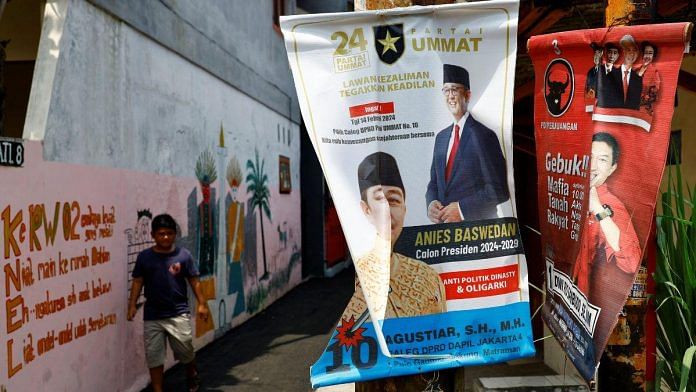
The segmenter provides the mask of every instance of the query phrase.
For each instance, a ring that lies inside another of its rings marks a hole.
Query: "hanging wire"
[[[421,377],[422,379],[427,382],[427,384],[423,391],[424,392],[444,392],[439,383],[439,371],[434,371],[433,374],[432,378],[430,380],[426,379],[422,374]]]
[[[549,338],[553,337],[553,335],[546,335],[546,336],[534,340],[533,343],[537,343],[537,342],[545,340]]]
[[[536,290],[541,293],[544,294],[544,291],[533,284],[532,283],[528,283],[528,285]]]
[[[542,294],[542,299],[541,303],[533,313],[531,317],[533,320],[541,310],[546,300],[546,295],[545,291],[539,288],[530,282],[528,282],[528,285],[536,290]],[[546,338],[542,338],[542,340],[544,339]]]

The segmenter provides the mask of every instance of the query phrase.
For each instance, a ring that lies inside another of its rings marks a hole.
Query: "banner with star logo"
[[[309,373],[313,387],[413,374],[447,368],[500,362],[533,355],[526,263],[515,209],[512,163],[512,111],[518,6],[517,1],[493,1],[370,12],[292,16],[281,20],[303,118],[321,164],[353,258],[357,276],[355,293],[344,310],[328,345]]]
[[[393,64],[402,56],[405,47],[403,37],[403,24],[373,26],[373,30],[376,43],[375,46],[376,51],[380,60],[387,64]]]

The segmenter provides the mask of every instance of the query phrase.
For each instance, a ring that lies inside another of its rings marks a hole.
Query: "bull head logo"
[[[555,117],[559,117],[569,108],[574,92],[573,72],[569,63],[563,59],[555,59],[547,66],[545,81],[545,89],[544,93],[547,109],[550,114]]]
[[[566,81],[562,82],[549,80],[547,82],[548,88],[548,92],[546,95],[546,99],[549,110],[553,113],[557,113],[561,112],[561,99],[569,83],[569,78],[566,73]]]

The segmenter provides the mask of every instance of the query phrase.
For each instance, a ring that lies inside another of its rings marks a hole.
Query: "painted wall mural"
[[[212,316],[206,320],[196,319],[196,336],[199,337],[215,328],[214,323],[217,318],[213,310],[217,310],[215,306],[210,306],[217,298],[215,286],[216,280],[214,276],[216,268],[218,235],[217,231],[218,223],[217,215],[218,211],[214,189],[211,190],[211,184],[217,180],[217,173],[214,159],[210,150],[204,150],[199,157],[195,167],[195,174],[199,182],[202,197],[202,201],[197,206],[196,215],[197,219],[196,244],[194,255],[198,261],[198,265],[201,276],[201,291],[204,297],[208,302],[209,311]]]
[[[269,201],[268,177],[264,170],[265,164],[263,160],[259,161],[259,154],[257,149],[255,152],[255,161],[248,160],[246,165],[248,172],[246,179],[247,185],[247,191],[250,195],[250,199],[251,208],[258,213],[261,231],[263,262],[263,274],[258,280],[265,280],[269,278],[267,262],[264,225],[263,224],[263,216],[266,215],[267,219],[271,221],[271,215]]]
[[[142,251],[154,245],[154,241],[151,235],[151,223],[153,216],[149,209],[144,209],[137,212],[137,220],[134,227],[126,229],[125,233],[127,237],[128,244],[127,253],[127,267],[128,291],[127,298],[130,298],[130,291],[132,280],[131,276],[138,254]],[[141,292],[137,302],[139,308],[144,302],[144,294]]]
[[[242,253],[244,249],[245,228],[244,227],[245,211],[244,204],[238,200],[239,187],[242,181],[242,173],[238,160],[233,155],[229,160],[226,172],[226,178],[230,189],[225,199],[227,233],[226,234],[226,265],[227,271],[221,275],[227,278],[227,295],[234,297],[234,306],[232,316],[236,316],[246,310],[242,270]]]
[[[197,209],[198,225],[198,240],[196,248],[196,254],[198,258],[200,272],[202,277],[206,277],[214,274],[214,270],[217,253],[216,245],[218,241],[217,232],[217,204],[214,190],[211,190],[211,185],[217,178],[217,173],[211,151],[205,150],[198,159],[195,172],[199,182],[203,198]]]
[[[154,215],[165,212],[172,214],[179,224],[179,245],[189,248],[198,260],[203,290],[211,316],[205,324],[195,317],[195,345],[200,347],[212,341],[265,307],[301,280],[299,226],[299,192],[279,194],[279,177],[270,175],[265,164],[278,158],[274,140],[255,149],[228,148],[225,144],[225,130],[220,128],[218,145],[202,150],[190,164],[192,176],[184,178],[108,168],[42,161],[42,143],[28,141],[24,168],[0,168],[0,182],[21,185],[8,188],[0,202],[0,274],[4,305],[0,311],[0,387],[3,391],[38,390],[140,390],[148,380],[142,344],[142,310],[132,323],[127,322],[125,314],[133,266],[138,253],[153,244],[150,234],[150,224]],[[142,296],[138,301],[140,308],[145,300]]]

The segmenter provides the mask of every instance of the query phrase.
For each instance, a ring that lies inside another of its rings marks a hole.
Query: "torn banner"
[[[543,318],[583,377],[589,381],[593,375],[638,272],[653,217],[657,194],[666,158],[678,73],[690,30],[690,24],[665,24],[565,32],[533,37],[529,40],[529,52],[534,63],[536,79],[535,110],[535,132],[537,147],[539,206],[543,249],[546,262],[546,300],[542,312]]]
[[[311,370],[312,385],[318,386],[424,372],[444,368],[505,361],[534,354],[530,317],[526,264],[514,205],[511,124],[518,4],[508,0],[434,7],[416,7],[386,11],[284,17],[281,23],[304,120],[327,179],[355,263],[359,284],[326,349]]]

